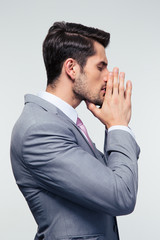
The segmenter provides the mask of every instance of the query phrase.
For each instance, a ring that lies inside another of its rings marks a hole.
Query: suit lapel
[[[81,136],[92,152],[93,155],[101,161],[103,161],[102,158],[96,148],[94,143],[92,141],[93,147],[93,149],[79,128],[73,121],[58,108],[51,103],[37,96],[31,94],[27,94],[26,96],[25,94],[25,104],[28,103],[34,103],[38,105],[46,111],[47,111],[60,116],[63,120],[64,121],[65,121],[74,128],[75,131],[78,131]]]
[[[92,151],[92,153],[96,156],[97,156],[95,152],[96,152],[95,149],[95,145],[93,143],[93,146],[94,148],[92,148],[88,141],[77,125],[67,116],[59,109],[57,109],[58,113],[58,115],[60,115],[64,120],[68,122],[68,124],[71,124],[74,128],[77,132],[78,131],[83,138],[85,142],[89,147]]]

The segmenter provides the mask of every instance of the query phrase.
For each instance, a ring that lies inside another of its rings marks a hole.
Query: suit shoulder
[[[12,144],[16,142],[20,144],[21,146],[25,138],[31,136],[29,135],[38,134],[44,135],[46,134],[50,134],[52,135],[56,133],[62,134],[67,134],[71,133],[70,131],[73,126],[71,123],[70,125],[68,121],[67,121],[55,111],[55,109],[53,106],[53,111],[49,111],[42,107],[36,104],[32,103],[29,103],[25,105],[23,110],[19,118],[15,124],[12,133]]]

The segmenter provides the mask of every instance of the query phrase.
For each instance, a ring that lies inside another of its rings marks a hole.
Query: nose
[[[106,69],[104,73],[104,78],[103,79],[105,83],[106,81],[107,83],[108,79],[109,72],[107,68]]]

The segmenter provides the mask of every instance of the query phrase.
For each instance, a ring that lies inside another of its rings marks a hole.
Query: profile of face
[[[86,100],[100,106],[104,103],[103,102],[105,94],[107,80],[109,71],[108,71],[107,67],[108,63],[104,48],[100,43],[96,42],[95,41],[94,46],[96,53],[92,56],[88,58],[85,66],[82,73],[80,70],[79,73],[74,82],[73,89],[75,96],[81,100]]]

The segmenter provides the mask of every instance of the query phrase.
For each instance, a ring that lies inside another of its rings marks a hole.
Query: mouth
[[[106,90],[106,86],[102,87],[101,91],[103,92],[103,96],[105,96]]]

